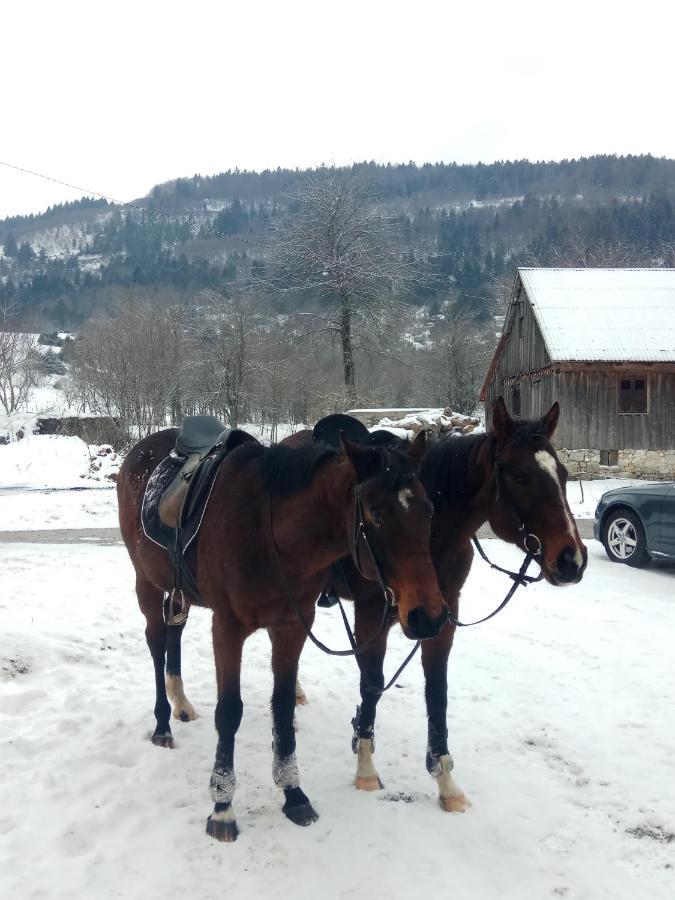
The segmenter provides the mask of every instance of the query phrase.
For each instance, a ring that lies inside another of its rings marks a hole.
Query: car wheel
[[[646,540],[643,527],[637,515],[627,509],[620,509],[609,514],[604,524],[603,543],[610,560],[634,567],[641,567],[647,564],[650,558],[646,546]]]

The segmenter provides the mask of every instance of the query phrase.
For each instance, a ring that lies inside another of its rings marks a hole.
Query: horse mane
[[[458,500],[467,497],[469,461],[473,452],[489,438],[487,434],[472,435],[458,437],[449,435],[437,438],[427,450],[422,461],[421,472],[421,479],[427,493],[434,504],[441,500]]]
[[[232,463],[237,469],[255,460],[266,491],[273,497],[287,497],[308,488],[318,471],[329,461],[338,457],[339,451],[320,442],[299,446],[288,446],[282,443],[267,449],[255,441],[239,446],[232,454]],[[407,442],[395,441],[388,445],[379,445],[367,448],[367,452],[358,455],[355,461],[357,484],[376,477],[382,478],[389,489],[395,490],[405,485],[414,476],[414,466],[406,452]]]
[[[470,435],[459,437],[448,435],[440,437],[429,447],[422,462],[421,479],[426,491],[435,504],[441,499],[452,501],[466,498],[468,485],[468,469],[472,452],[487,440],[494,440],[494,435],[490,432],[486,434]],[[541,420],[518,420],[508,442],[518,446],[523,446],[533,442],[549,440],[545,423]]]
[[[322,444],[310,444],[298,447],[290,447],[283,444],[278,444],[270,448],[263,448],[263,452],[258,455],[258,468],[266,490],[271,496],[284,497],[289,496],[309,487],[316,473],[328,461],[337,457],[337,451]]]

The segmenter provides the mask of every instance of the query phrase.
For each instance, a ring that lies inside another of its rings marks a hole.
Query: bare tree
[[[388,308],[414,276],[414,264],[394,247],[397,234],[397,224],[377,211],[367,190],[355,181],[346,181],[328,172],[308,181],[296,198],[298,212],[278,230],[270,272],[266,277],[265,286],[278,294],[291,294],[312,304],[314,310],[290,317],[294,328],[301,317],[304,338],[330,339],[340,346],[347,405],[357,405],[355,350],[357,346],[376,345],[386,330]]]
[[[37,383],[37,373],[38,353],[35,346],[35,337],[30,333],[17,331],[16,312],[11,306],[0,306],[0,403],[8,415],[20,410],[26,405],[30,389]]]
[[[256,347],[258,326],[257,318],[251,299],[240,296],[229,298],[215,291],[208,291],[201,296],[205,301],[200,323],[193,328],[194,335],[195,375],[193,381],[194,401],[197,406],[211,408],[217,415],[223,415],[231,428],[237,428],[250,404],[251,383],[254,371],[253,355]]]
[[[181,374],[185,369],[185,362],[177,351],[176,327],[171,315],[140,300],[125,300],[113,316],[93,320],[77,342],[73,352],[74,379],[80,388],[83,402],[93,410],[120,421],[121,430],[125,436],[130,427],[136,436],[142,436],[170,422]]]
[[[493,335],[480,325],[474,316],[466,312],[455,312],[451,309],[435,324],[432,347],[428,354],[428,394],[438,405],[449,406],[455,411],[469,415],[474,414],[478,403],[480,391],[494,347]]]

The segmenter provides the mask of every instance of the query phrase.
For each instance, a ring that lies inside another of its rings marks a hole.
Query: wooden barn
[[[529,418],[543,414],[556,399],[561,403],[561,420],[554,441],[571,473],[592,476],[618,474],[661,479],[675,479],[675,269],[629,269],[519,268],[514,284],[502,333],[480,394],[489,420],[492,401],[501,394],[514,415]]]

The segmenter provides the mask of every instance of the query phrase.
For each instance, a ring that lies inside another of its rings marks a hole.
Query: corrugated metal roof
[[[655,362],[675,362],[675,269],[625,269],[519,268],[519,274],[532,306],[552,361]]]

